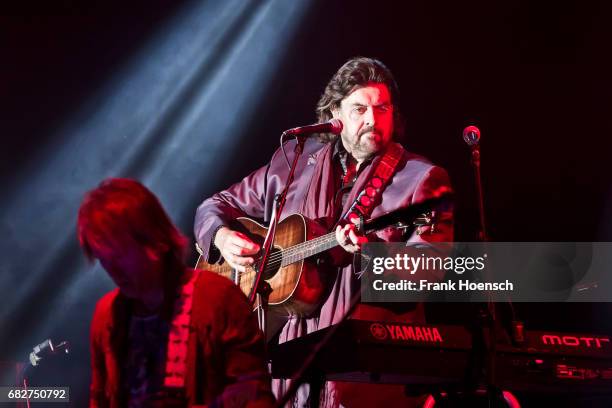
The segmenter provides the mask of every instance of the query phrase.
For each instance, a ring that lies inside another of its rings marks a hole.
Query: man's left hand
[[[350,223],[343,226],[345,227],[337,226],[335,231],[336,239],[341,247],[346,251],[353,254],[361,250],[362,245],[368,242],[368,239],[358,231],[355,225]]]

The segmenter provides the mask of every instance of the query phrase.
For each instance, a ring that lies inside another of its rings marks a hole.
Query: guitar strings
[[[269,259],[269,262],[264,271],[264,273],[274,270],[282,266],[283,259],[289,259],[297,252],[303,252],[303,248],[306,252],[308,248],[312,248],[315,244],[324,243],[327,241],[332,242],[331,237],[335,238],[335,233],[329,233],[312,240],[292,246],[271,255]],[[248,274],[252,274],[257,272],[253,269],[243,272],[237,272],[239,277]]]
[[[281,251],[286,253],[289,252],[295,252],[302,249],[302,248],[306,248],[314,246],[314,244],[319,244],[317,243],[322,242],[329,241],[333,236],[335,239],[335,233],[330,233],[314,239],[313,240],[298,244]],[[281,256],[282,258],[282,253]]]
[[[307,243],[298,244],[281,251],[270,256],[268,265],[264,271],[264,273],[270,272],[282,266],[282,261],[290,259],[299,249],[311,247],[318,241],[324,242],[330,240],[328,239],[332,237],[329,233],[328,235],[320,237],[311,241]],[[252,274],[256,272],[254,269],[243,272],[238,272],[239,276],[243,276],[247,274]]]
[[[313,247],[315,243],[328,241],[332,242],[329,238],[335,237],[335,233],[330,233],[307,242],[295,245],[279,252],[271,255],[270,258],[270,262],[281,260],[281,262],[283,258],[289,258],[296,252],[302,252],[302,248]]]
[[[294,256],[296,252],[300,253],[305,251],[306,252],[314,246],[323,243],[331,244],[335,241],[335,232],[331,232],[309,241],[298,244],[277,252],[270,255],[269,262],[266,268],[263,272],[266,273],[283,266],[283,260],[290,260]],[[253,269],[243,272],[237,272],[238,276],[257,272]],[[331,248],[336,245],[333,245],[326,249]],[[280,264],[275,266],[274,264]],[[303,259],[307,257],[302,257]]]

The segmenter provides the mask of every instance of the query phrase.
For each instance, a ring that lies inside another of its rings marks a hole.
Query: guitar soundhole
[[[270,253],[268,265],[263,275],[263,279],[267,280],[271,278],[280,270],[282,262],[282,252],[281,248],[275,246]]]

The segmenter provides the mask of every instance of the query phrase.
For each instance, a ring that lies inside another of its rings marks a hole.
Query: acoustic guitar
[[[307,317],[319,306],[331,275],[322,260],[316,256],[339,245],[334,232],[321,235],[321,227],[299,214],[292,214],[278,224],[274,246],[262,277],[272,288],[268,301],[270,307],[283,307],[287,312]],[[368,234],[389,227],[405,229],[416,228],[426,225],[435,225],[435,213],[430,210],[449,196],[448,192],[438,196],[406,208],[400,209],[368,221],[363,224],[361,233]],[[254,286],[257,271],[260,267],[257,261],[244,272],[237,271],[222,259],[219,263],[212,264],[205,261],[204,257],[200,255],[195,268],[212,271],[228,278],[238,285],[245,295],[249,296]],[[240,217],[232,228],[245,234],[262,247],[268,229],[259,223],[247,217]]]

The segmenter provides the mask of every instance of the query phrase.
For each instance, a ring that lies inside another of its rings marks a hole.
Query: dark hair
[[[168,254],[173,262],[182,264],[187,240],[173,224],[164,210],[159,201],[147,188],[137,181],[129,179],[112,178],[105,180],[95,189],[87,193],[81,205],[78,215],[78,237],[80,244],[88,258],[93,259],[92,249],[100,250],[109,249],[111,244],[116,244],[132,240],[137,243],[154,247],[161,245],[168,249]]]
[[[386,85],[390,93],[393,106],[393,113],[394,131],[393,136],[395,140],[399,140],[403,133],[403,122],[399,108],[399,89],[389,69],[380,61],[376,59],[364,57],[354,57],[346,62],[334,75],[329,82],[317,104],[316,113],[319,122],[326,122],[332,118],[332,110],[339,108],[342,100],[355,90],[365,86],[370,83],[380,83]],[[338,135],[328,134],[320,134],[319,139],[324,142],[334,141]]]

